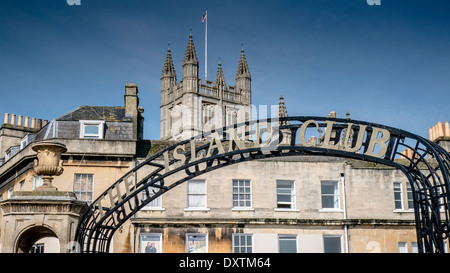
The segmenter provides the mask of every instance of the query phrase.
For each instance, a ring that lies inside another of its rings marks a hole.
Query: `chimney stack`
[[[125,102],[125,116],[128,117],[133,117],[137,116],[138,106],[139,103],[138,98],[138,89],[136,84],[134,83],[127,83],[125,87],[124,104]]]

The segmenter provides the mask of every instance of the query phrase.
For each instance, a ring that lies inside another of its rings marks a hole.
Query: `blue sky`
[[[200,21],[204,11],[208,9],[208,80],[214,80],[218,64],[221,60],[227,84],[233,85],[243,43],[252,78],[252,105],[277,105],[279,96],[283,94],[289,115],[325,116],[331,111],[336,111],[339,118],[349,111],[353,119],[369,121],[399,128],[428,137],[428,129],[438,121],[450,121],[450,2],[445,0],[381,0],[381,5],[368,5],[366,0],[327,0],[165,1],[131,0],[81,0],[81,6],[69,6],[65,0],[2,0],[0,7],[0,114],[9,113],[51,120],[82,105],[104,106],[122,106],[125,83],[138,83],[140,104],[145,110],[145,139],[159,139],[160,77],[169,42],[178,79],[181,80],[181,64],[190,32],[192,33],[200,65],[199,76],[204,79],[204,45],[205,25]]]

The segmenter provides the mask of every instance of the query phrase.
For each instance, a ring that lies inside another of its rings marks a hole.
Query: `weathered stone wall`
[[[372,244],[379,243],[381,251],[397,252],[399,235],[395,233],[395,227],[399,226],[399,234],[406,234],[409,243],[416,242],[413,210],[395,210],[394,203],[393,182],[403,182],[404,203],[407,199],[406,190],[407,179],[402,172],[390,167],[363,162],[356,162],[339,158],[303,157],[258,160],[236,164],[207,173],[195,178],[207,180],[207,209],[187,209],[187,183],[183,183],[162,196],[162,209],[140,211],[130,223],[136,227],[134,253],[140,248],[138,239],[141,232],[163,233],[163,252],[185,252],[185,233],[208,233],[209,252],[232,252],[231,238],[233,233],[249,233],[254,235],[254,252],[278,252],[278,234],[296,234],[298,252],[323,252],[323,235],[341,235],[343,242],[343,250],[346,243],[344,233],[346,227],[349,231],[348,241],[351,252],[372,252]],[[232,179],[251,179],[252,207],[248,209],[232,208]],[[340,208],[335,210],[324,210],[321,206],[321,181],[340,181],[342,174],[344,178],[344,184],[339,184]],[[277,209],[276,180],[295,180],[295,209]],[[361,224],[366,230],[364,236],[357,232]],[[167,184],[182,177],[175,174]]]
[[[34,133],[38,130],[36,129],[20,126],[8,124],[4,124],[1,126],[0,139],[0,158],[3,158],[5,155],[6,150],[7,150],[12,146],[20,145],[20,142],[22,138],[28,134],[30,134]]]

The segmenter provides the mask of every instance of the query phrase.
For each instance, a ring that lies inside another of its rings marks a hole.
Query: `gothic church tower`
[[[235,86],[227,86],[221,65],[219,61],[215,82],[203,81],[198,77],[198,61],[192,36],[190,34],[182,65],[182,80],[178,83],[170,49],[168,49],[161,76],[160,140],[184,140],[201,134],[201,133],[233,124],[250,120],[251,90],[251,78],[246,58],[242,48],[235,80]]]

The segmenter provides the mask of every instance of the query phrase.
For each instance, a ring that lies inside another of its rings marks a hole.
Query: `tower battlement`
[[[225,79],[222,68],[222,64],[219,61],[215,81],[209,81],[200,79],[198,75],[198,61],[192,36],[190,34],[182,65],[182,78],[178,83],[176,72],[174,67],[170,48],[168,49],[165,62],[163,66],[161,77],[161,117],[160,138],[164,140],[171,140],[175,139],[180,140],[195,136],[201,132],[203,127],[213,118],[217,119],[217,115],[221,115],[221,123],[215,125],[226,126],[235,123],[238,110],[251,105],[251,78],[244,50],[242,49],[237,69],[235,81],[235,86],[227,85]],[[182,118],[182,125],[175,128],[177,121],[179,125]],[[182,111],[175,109],[179,106],[182,107]],[[244,119],[249,120],[249,115]]]

